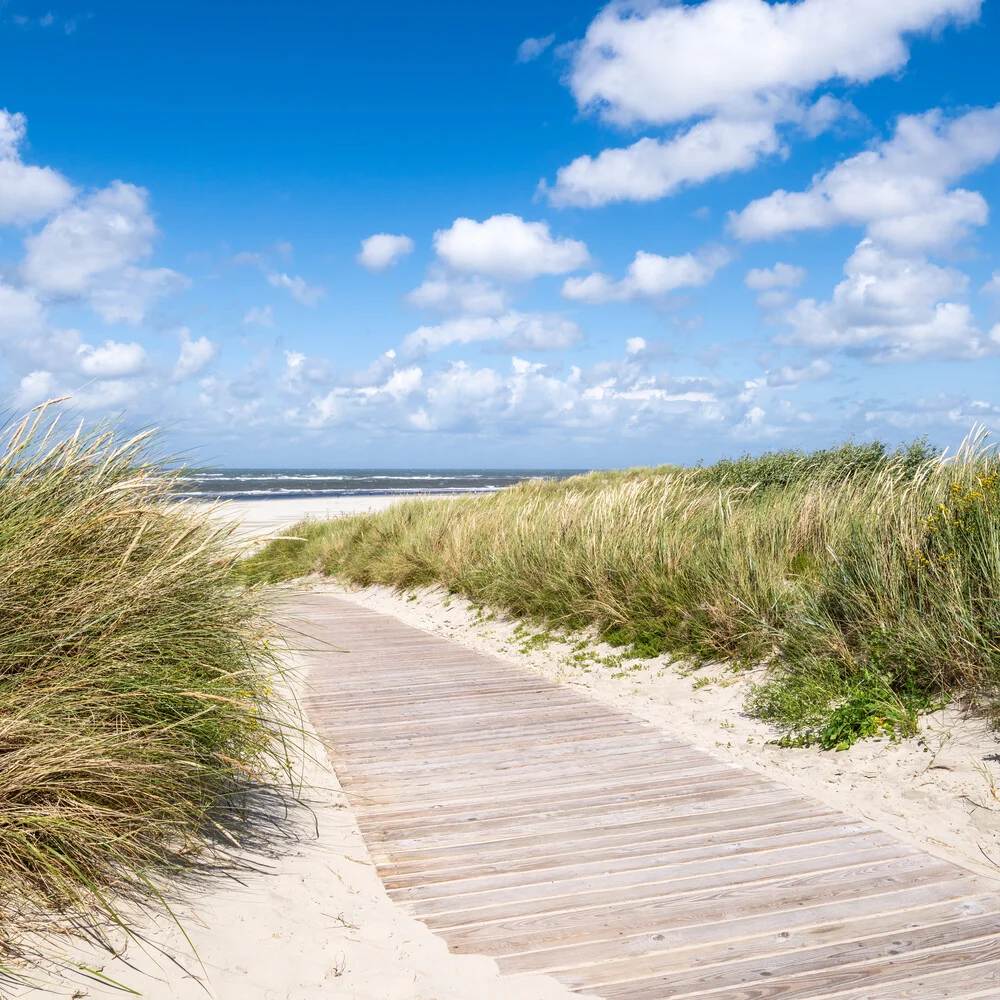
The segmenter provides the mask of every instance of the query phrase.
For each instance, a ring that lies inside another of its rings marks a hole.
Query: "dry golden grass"
[[[994,697],[1000,672],[1000,486],[995,455],[979,434],[947,461],[919,442],[890,454],[880,445],[848,445],[809,455],[778,453],[695,469],[662,468],[585,475],[558,482],[528,482],[506,491],[443,503],[412,501],[369,516],[296,526],[290,533],[307,541],[275,541],[242,569],[250,578],[276,580],[318,571],[338,575],[358,584],[382,583],[403,589],[434,582],[490,607],[569,629],[594,625],[609,640],[643,656],[659,653],[771,663],[771,679],[755,693],[751,709],[790,728],[790,738],[837,745],[874,729],[909,730],[918,709],[959,690]]]
[[[259,593],[233,585],[230,529],[210,518],[206,507],[170,502],[174,476],[149,450],[149,434],[122,440],[110,428],[63,433],[49,406],[8,425],[0,442],[0,949],[16,952],[19,932],[30,915],[57,911],[101,925],[125,898],[156,901],[165,874],[180,873],[214,857],[240,830],[254,791],[279,776],[286,760],[270,694],[276,669],[273,629]]]

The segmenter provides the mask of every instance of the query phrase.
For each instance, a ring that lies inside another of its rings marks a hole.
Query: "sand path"
[[[492,955],[503,972],[547,973],[577,992],[609,998],[711,997],[716,1000],[996,997],[1000,992],[1000,892],[995,881],[979,877],[757,773],[728,765],[653,726],[527,671],[329,595],[297,597],[294,607],[313,639],[345,646],[347,653],[319,646],[305,654],[310,667],[309,716],[333,749],[335,766],[390,897],[446,940],[452,951]]]

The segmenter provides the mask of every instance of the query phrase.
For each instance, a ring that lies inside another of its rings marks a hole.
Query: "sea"
[[[272,498],[309,498],[490,492],[505,488],[528,479],[562,479],[588,470],[547,469],[543,470],[492,469],[216,469],[218,470],[185,472],[178,483],[178,495],[185,498],[211,500],[252,500]]]

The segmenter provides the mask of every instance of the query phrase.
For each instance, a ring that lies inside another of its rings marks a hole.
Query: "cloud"
[[[824,380],[830,377],[834,370],[832,365],[826,359],[816,359],[801,367],[786,365],[770,371],[766,375],[763,381],[766,386],[773,388],[796,388],[801,384]]]
[[[291,277],[285,273],[272,273],[267,275],[267,281],[274,287],[286,289],[295,301],[305,306],[315,306],[326,294],[326,290],[319,286],[311,286],[300,276]]]
[[[25,240],[27,253],[19,269],[25,283],[45,298],[61,300],[88,300],[92,308],[107,322],[141,322],[153,300],[187,286],[186,277],[166,268],[146,269],[135,266],[135,262],[151,254],[157,230],[147,206],[148,193],[143,189],[117,180],[110,186],[63,210],[47,223],[41,231]]]
[[[537,38],[533,37],[526,38],[520,45],[517,52],[517,62],[522,63],[530,62],[538,58],[551,46],[555,39],[555,35],[551,34],[544,37]]]
[[[23,114],[0,109],[0,224],[24,225],[41,219],[64,207],[75,196],[75,188],[60,174],[51,168],[26,165],[21,161],[20,150],[26,135],[27,120]]]
[[[744,281],[746,287],[753,290],[763,291],[778,288],[794,288],[801,284],[806,276],[806,272],[803,268],[779,262],[771,268],[759,268],[751,269],[746,275]]]
[[[719,268],[728,263],[729,255],[725,249],[717,247],[707,249],[696,255],[690,253],[669,257],[638,251],[623,280],[614,282],[604,274],[594,273],[582,278],[571,277],[563,284],[562,295],[567,299],[593,304],[615,301],[630,301],[640,298],[655,299],[684,287],[700,287],[710,282]]]
[[[455,362],[436,372],[414,366],[382,369],[365,385],[337,386],[286,412],[286,421],[315,430],[347,426],[356,431],[440,432],[488,436],[552,433],[594,436],[614,432],[637,436],[654,433],[705,430],[716,436],[722,428],[738,426],[763,389],[752,390],[743,398],[717,379],[644,375],[640,367],[626,359],[584,371],[574,365],[565,375],[554,372],[546,366],[514,355],[507,371]]]
[[[907,252],[954,245],[974,227],[986,224],[989,211],[980,193],[949,186],[966,174],[1000,157],[1000,105],[993,108],[975,110],[949,120],[938,110],[899,118],[892,138],[815,176],[807,191],[797,192],[778,190],[730,216],[730,229],[742,240],[767,239],[797,231],[827,228],[844,224],[866,226],[867,234],[882,244]]]
[[[457,313],[492,316],[500,315],[510,307],[510,295],[504,290],[499,288],[486,279],[477,276],[465,277],[452,275],[442,268],[433,269],[424,282],[405,297],[408,302],[418,307],[445,313]]]
[[[899,257],[868,239],[861,242],[844,266],[845,278],[835,287],[831,301],[819,304],[813,299],[804,299],[778,318],[793,329],[776,338],[777,343],[808,347],[818,350],[845,349],[875,363],[918,360],[928,358],[975,360],[1000,353],[1000,326],[986,336],[978,330],[968,305],[951,300],[965,293],[969,280],[959,271],[938,266],[921,257]]]
[[[955,439],[963,436],[975,425],[984,425],[994,430],[1000,429],[1000,406],[984,400],[977,400],[964,396],[941,393],[936,395],[920,397],[912,400],[889,403],[884,400],[864,400],[858,408],[859,414],[868,426],[883,426],[908,433],[914,432],[924,434],[932,427],[941,428]]]
[[[252,307],[244,314],[243,321],[245,325],[255,324],[265,327],[274,327],[273,311],[271,305],[262,307]]]
[[[409,236],[380,233],[366,238],[361,243],[361,250],[356,258],[361,265],[372,272],[381,272],[393,265],[402,257],[413,252],[414,248],[414,241]]]
[[[96,348],[86,344],[81,345],[77,352],[77,364],[83,374],[96,378],[118,378],[137,374],[146,366],[147,358],[144,348],[139,343],[120,343],[107,339],[102,346]]]
[[[558,315],[534,313],[525,314],[512,310],[499,317],[478,316],[464,316],[449,320],[437,326],[422,326],[405,337],[401,346],[405,355],[414,356],[436,351],[455,344],[496,341],[501,350],[512,351],[556,350],[572,346],[583,338],[583,333],[575,323]]]
[[[695,4],[625,0],[608,4],[591,23],[574,53],[567,82],[580,110],[593,112],[608,124],[623,127],[692,125],[662,139],[644,139],[626,149],[609,149],[595,157],[581,157],[559,171],[548,196],[557,205],[595,206],[623,200],[650,200],[671,194],[683,186],[749,167],[783,148],[775,127],[780,123],[792,125],[813,137],[852,108],[825,94],[809,107],[807,97],[825,82],[862,84],[900,69],[908,60],[907,36],[935,29],[948,22],[965,23],[979,16],[982,0],[898,0],[888,5],[862,0],[801,0],[795,3],[770,3],[765,0],[708,0]]]
[[[119,269],[150,254],[156,230],[155,224],[147,209],[147,191],[117,180],[107,188],[97,192],[79,205],[66,209],[44,227],[41,232],[25,241],[28,252],[21,269],[25,280],[41,292],[52,296],[75,297],[89,291],[96,276]]]
[[[185,328],[180,331],[181,339],[180,354],[174,367],[172,377],[174,381],[179,382],[197,375],[213,360],[217,353],[217,346],[203,336],[194,341],[190,337],[190,331]]]
[[[101,318],[110,323],[125,322],[135,325],[142,322],[150,307],[157,299],[176,293],[188,287],[189,279],[168,268],[141,268],[129,266],[95,284],[90,296],[90,306]]]
[[[43,328],[45,321],[45,310],[33,291],[16,288],[0,280],[0,340],[12,337],[34,336]]]
[[[796,3],[771,4],[763,0],[706,0],[700,4],[611,3],[593,20],[574,58],[568,83],[580,107],[595,109],[603,119],[616,125],[665,124],[771,99],[788,92],[808,92],[830,79],[863,84],[904,67],[909,57],[905,36],[924,32],[948,22],[968,22],[979,16],[982,0],[895,0],[890,4],[874,4],[867,0],[802,0]]]
[[[18,406],[22,408],[32,407],[39,403],[65,395],[58,385],[57,381],[52,373],[46,370],[33,370],[20,379],[16,396]]]
[[[561,274],[583,267],[591,259],[586,246],[582,241],[554,238],[546,222],[527,222],[513,214],[494,215],[481,223],[468,218],[458,218],[449,229],[436,231],[433,243],[440,259],[457,271],[474,272],[514,280],[528,280],[544,274],[551,275]]]
[[[234,255],[231,259],[231,263],[236,266],[249,265],[260,265],[263,261],[263,255],[257,252],[243,251]]]
[[[558,170],[555,185],[549,190],[543,180],[540,187],[554,206],[596,207],[627,200],[643,202],[662,198],[687,185],[699,183],[723,174],[751,169],[761,157],[779,151],[780,142],[773,122],[757,120],[741,121],[718,118],[701,122],[667,140],[643,138],[627,148],[606,149],[595,157],[583,155]]]

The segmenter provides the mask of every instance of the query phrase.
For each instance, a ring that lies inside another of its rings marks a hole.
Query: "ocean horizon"
[[[286,468],[264,469],[235,468],[201,471],[186,471],[178,478],[178,497],[209,500],[243,500],[425,494],[487,492],[503,489],[529,479],[562,479],[588,471],[584,469],[321,469]]]

